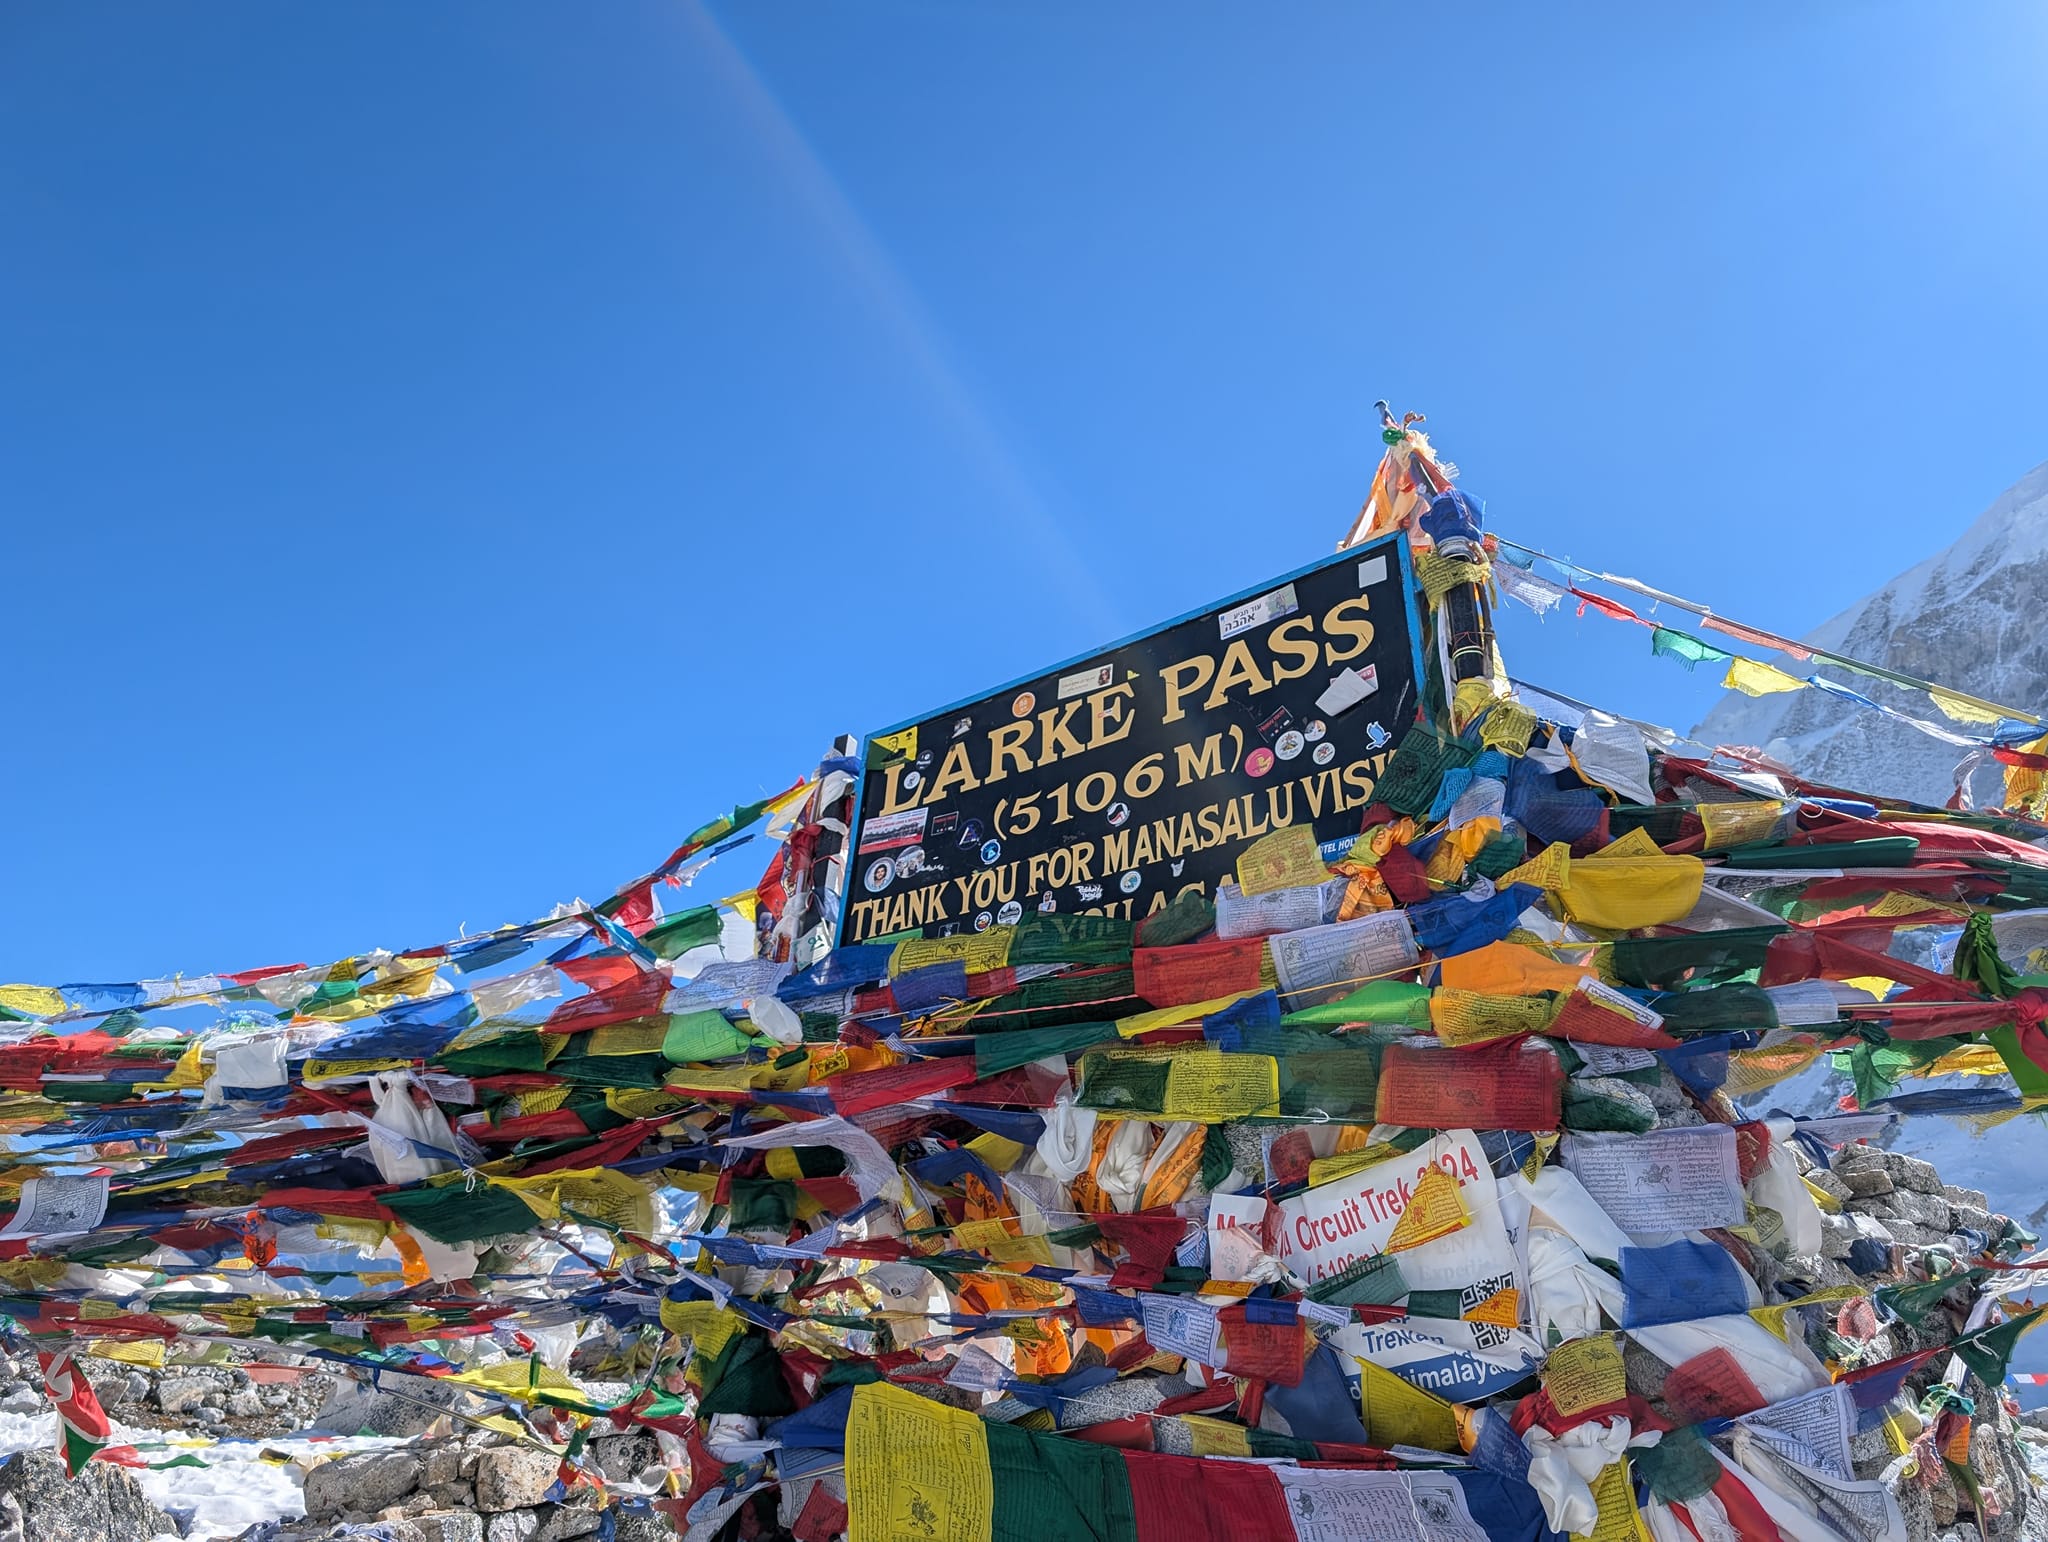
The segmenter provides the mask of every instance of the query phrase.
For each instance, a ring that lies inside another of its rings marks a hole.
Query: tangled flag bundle
[[[1059,1538],[1838,1538],[1902,1538],[1901,1488],[1949,1481],[1986,1522],[2001,1504],[1970,1454],[2024,1328],[2033,1236],[1956,1192],[1925,1205],[1903,1184],[1880,1217],[1851,1202],[1893,1188],[1869,1142],[1903,1116],[2008,1119],[2048,1101],[2048,852],[2020,815],[1916,808],[1814,786],[1750,756],[1700,751],[1598,711],[1561,721],[1460,665],[1446,609],[1492,582],[1491,549],[1419,434],[1393,428],[1360,548],[1140,643],[874,740],[778,797],[732,810],[603,904],[432,947],[198,978],[0,988],[13,1218],[0,1231],[0,1308],[41,1354],[74,1471],[111,1437],[78,1357],[219,1353],[442,1379],[493,1405],[490,1421],[561,1457],[555,1496],[601,1482],[584,1456],[592,1435],[653,1431],[666,1476],[609,1495],[662,1510],[688,1535],[937,1542]],[[664,913],[662,898],[764,819],[778,851],[761,883],[719,905]],[[1826,1058],[1848,1079],[1838,1114],[1743,1118],[1772,1085]],[[1966,1091],[1901,1089],[1911,1077],[1976,1075]]]

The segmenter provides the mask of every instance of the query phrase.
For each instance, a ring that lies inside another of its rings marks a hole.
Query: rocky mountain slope
[[[1949,548],[1917,564],[1800,640],[2025,710],[2041,711],[2048,699],[2048,462],[2009,487]],[[1701,742],[1754,745],[1812,778],[1843,787],[1941,804],[1949,797],[1960,750],[1855,705],[1809,690],[1754,699],[1731,693],[1693,731]],[[1839,670],[1823,671],[1877,700],[1920,717],[1943,720],[1926,698]]]

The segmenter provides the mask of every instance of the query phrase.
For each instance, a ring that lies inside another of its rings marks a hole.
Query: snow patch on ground
[[[303,1463],[344,1452],[388,1448],[405,1442],[380,1437],[318,1438],[299,1436],[259,1441],[225,1441],[209,1445],[167,1445],[162,1431],[134,1429],[115,1422],[114,1443],[135,1445],[147,1460],[162,1461],[188,1451],[208,1466],[129,1471],[150,1501],[167,1512],[189,1508],[194,1512],[191,1540],[231,1538],[260,1521],[296,1518],[304,1514],[301,1477],[296,1467],[262,1459],[264,1452],[281,1453]],[[28,1414],[0,1411],[0,1453],[56,1449],[55,1413]]]

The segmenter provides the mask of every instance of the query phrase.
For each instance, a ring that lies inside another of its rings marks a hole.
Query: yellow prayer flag
[[[1582,860],[1595,861],[1629,857],[1657,858],[1665,854],[1644,827],[1638,826]]]
[[[1694,807],[1704,826],[1706,847],[1716,849],[1769,840],[1776,834],[1789,805],[1783,800],[1739,800],[1700,803]]]
[[[1679,855],[1580,861],[1573,864],[1568,881],[1556,893],[1565,918],[1584,925],[1613,930],[1627,930],[1670,923],[1688,914],[1699,903],[1705,867],[1698,857]]]
[[[1481,727],[1480,737],[1483,748],[1497,750],[1512,757],[1524,756],[1538,721],[1533,711],[1514,701],[1499,701],[1490,711]]]
[[[1432,1028],[1443,1043],[1457,1047],[1543,1031],[1557,1014],[1554,1002],[1547,996],[1496,996],[1444,987],[1433,991],[1428,1002]]]
[[[1133,1038],[1159,1029],[1184,1025],[1221,1012],[1229,1007],[1259,992],[1243,991],[1197,1003],[1192,1003],[1135,1014],[1116,1020],[1117,1033],[1122,1037]]]
[[[578,1396],[583,1395],[577,1384],[565,1375],[531,1359],[505,1361],[478,1369],[465,1370],[451,1375],[445,1379],[523,1401],[529,1393],[539,1391],[564,1392]]]
[[[53,988],[28,984],[0,984],[0,1006],[29,1016],[40,1017],[53,1016],[65,1011],[65,1003],[60,992]]]
[[[160,1340],[129,1341],[109,1340],[94,1340],[86,1351],[93,1356],[138,1366],[161,1367],[165,1362],[165,1344]]]
[[[1532,884],[1549,891],[1560,889],[1569,881],[1571,861],[1568,843],[1554,842],[1540,853],[1504,874],[1497,881],[1497,887],[1504,888],[1516,883]]]
[[[892,978],[916,969],[942,963],[961,962],[969,974],[988,972],[1005,966],[1015,933],[1012,927],[992,927],[986,932],[964,932],[945,937],[907,939],[897,945],[892,953],[888,972]]]
[[[898,1542],[907,1537],[924,1542],[991,1542],[994,1494],[985,1427],[981,1419],[879,1381],[855,1387],[846,1429],[846,1474],[850,1542]]]
[[[1247,1429],[1224,1420],[1198,1415],[1183,1415],[1182,1420],[1192,1435],[1191,1454],[1196,1457],[1218,1456],[1233,1457],[1248,1457],[1252,1455]]]
[[[1573,1542],[1649,1542],[1651,1535],[1636,1505],[1628,1461],[1625,1457],[1605,1466],[1595,1477],[1590,1485],[1597,1509],[1595,1525],[1591,1533],[1572,1533]]]
[[[1394,1373],[1365,1358],[1353,1356],[1360,1368],[1361,1411],[1371,1445],[1386,1447],[1398,1444],[1442,1451],[1459,1450],[1456,1416],[1451,1403],[1413,1386]]]
[[[1542,1384],[1558,1412],[1568,1417],[1623,1399],[1627,1394],[1623,1356],[1614,1335],[1599,1334],[1565,1342],[1552,1350],[1541,1375]]]
[[[1775,1337],[1789,1341],[1786,1318],[1791,1311],[1804,1306],[1857,1298],[1868,1294],[1866,1288],[1845,1285],[1825,1288],[1790,1301],[1753,1309],[1748,1314]]]
[[[966,1143],[966,1149],[974,1153],[998,1173],[1006,1173],[1027,1155],[1031,1148],[992,1132],[986,1132]]]
[[[1325,882],[1330,874],[1321,859],[1312,825],[1289,825],[1255,840],[1238,859],[1239,890],[1248,897],[1282,889],[1305,887]]]
[[[1939,686],[1931,688],[1930,695],[1935,705],[1950,719],[1959,723],[1974,725],[1988,725],[1997,723],[2001,717],[2000,712],[1981,706]]]
[[[1733,658],[1722,683],[1724,688],[1736,690],[1753,697],[1758,697],[1804,689],[1807,683],[1770,665],[1737,656]]]
[[[1461,1320],[1509,1329],[1518,1327],[1520,1320],[1520,1290],[1509,1285],[1494,1291],[1475,1305],[1460,1314]]]
[[[1385,1252],[1396,1253],[1417,1247],[1460,1230],[1469,1223],[1470,1217],[1462,1200],[1460,1181],[1442,1168],[1430,1165],[1417,1181],[1409,1200],[1386,1242]]]

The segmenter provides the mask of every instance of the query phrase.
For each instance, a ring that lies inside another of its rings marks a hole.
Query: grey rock
[[[450,1442],[437,1442],[416,1448],[422,1464],[420,1483],[428,1487],[454,1483],[465,1477],[461,1469],[462,1448]]]
[[[490,1515],[486,1523],[486,1542],[536,1542],[541,1526],[539,1513],[532,1509],[517,1509]]]
[[[224,1404],[224,1410],[227,1416],[240,1419],[259,1417],[266,1411],[261,1398],[252,1391],[240,1390],[228,1395]]]
[[[552,1453],[521,1446],[506,1445],[487,1449],[479,1454],[474,1479],[479,1510],[495,1514],[538,1504],[555,1479],[560,1463]]]
[[[42,1394],[35,1388],[21,1383],[0,1396],[0,1410],[21,1413],[34,1413],[42,1408],[44,1400]]]
[[[1853,1435],[1850,1442],[1850,1454],[1859,1478],[1875,1477],[1875,1471],[1865,1472],[1866,1464],[1873,1464],[1879,1470],[1890,1461],[1892,1455],[1887,1431],[1881,1427]]]
[[[1981,1205],[1950,1201],[1951,1227],[1958,1230],[1967,1228],[1990,1235],[1996,1235],[1997,1226],[1990,1212]]]
[[[455,1510],[468,1510],[475,1508],[475,1492],[474,1485],[466,1481],[457,1480],[433,1485],[424,1491],[437,1508]]]
[[[673,1542],[679,1534],[674,1526],[663,1513],[649,1509],[622,1509],[616,1512],[614,1542]]]
[[[1830,1170],[1816,1167],[1807,1174],[1807,1181],[1814,1187],[1841,1201],[1848,1201],[1854,1193],[1842,1178]]]
[[[1958,1494],[1953,1477],[1944,1466],[1938,1473],[1935,1481],[1929,1490],[1934,1524],[1937,1528],[1950,1526],[1955,1522],[1958,1512]]]
[[[451,1509],[446,1511],[418,1515],[412,1518],[411,1524],[421,1531],[425,1542],[486,1542],[483,1518],[475,1513]]]
[[[351,1380],[338,1381],[312,1421],[314,1427],[332,1433],[348,1435],[367,1434],[404,1438],[424,1434],[446,1409],[457,1405],[464,1395],[462,1387],[427,1378],[386,1372],[380,1379],[385,1392]]]
[[[164,1413],[173,1415],[189,1413],[203,1406],[207,1397],[215,1388],[209,1379],[195,1375],[163,1376],[157,1383],[155,1395],[158,1408]]]
[[[1946,1236],[1952,1225],[1950,1208],[1945,1200],[1922,1191],[1901,1189],[1890,1196],[1897,1207],[1896,1212],[1916,1225]]]
[[[371,1513],[403,1500],[418,1486],[420,1459],[406,1451],[356,1453],[339,1457],[313,1468],[305,1479],[303,1497],[308,1518],[328,1519],[346,1512]]]
[[[1935,1532],[1931,1491],[1919,1486],[1917,1482],[1909,1482],[1901,1485],[1896,1492],[1904,1521],[1908,1542],[1932,1542]]]
[[[629,1481],[645,1468],[660,1463],[659,1445],[651,1434],[631,1433],[593,1438],[588,1444],[592,1460],[607,1480],[614,1482]]]
[[[592,1497],[580,1503],[541,1506],[539,1512],[541,1524],[533,1542],[568,1542],[572,1539],[591,1535],[602,1527],[605,1511]]]
[[[1887,1156],[1886,1165],[1896,1187],[1939,1197],[1942,1186],[1937,1170],[1929,1162],[1898,1152],[1889,1152]]]
[[[171,1518],[148,1501],[126,1470],[104,1463],[90,1463],[75,1481],[67,1477],[61,1457],[50,1451],[19,1452],[0,1463],[0,1502],[11,1500],[21,1513],[23,1535],[37,1542],[143,1542],[176,1529]]]
[[[1852,1197],[1866,1198],[1893,1193],[1894,1188],[1893,1178],[1885,1171],[1877,1167],[1857,1167],[1836,1173]]]
[[[133,1371],[127,1374],[121,1385],[124,1396],[122,1400],[129,1403],[140,1403],[149,1398],[152,1390],[150,1378],[141,1372]]]
[[[1983,1191],[1945,1184],[1941,1188],[1941,1195],[1955,1206],[1967,1205],[1979,1209],[1988,1210],[1988,1199]]]

